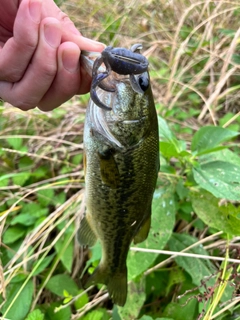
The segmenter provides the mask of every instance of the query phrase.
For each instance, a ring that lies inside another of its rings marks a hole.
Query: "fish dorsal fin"
[[[115,190],[118,186],[120,181],[120,176],[118,168],[116,161],[114,157],[114,150],[106,147],[106,148],[98,152],[99,159],[100,163],[100,168],[101,178],[104,184],[105,184],[111,188]]]

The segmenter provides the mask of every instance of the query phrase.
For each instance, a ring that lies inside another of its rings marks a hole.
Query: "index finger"
[[[19,81],[22,77],[25,71],[31,60],[33,54],[36,48],[38,43],[39,31],[39,26],[41,15],[41,11],[42,1],[38,0],[23,0],[20,5],[15,19],[13,33],[13,37],[8,40],[3,47],[0,52],[0,80],[11,82]]]

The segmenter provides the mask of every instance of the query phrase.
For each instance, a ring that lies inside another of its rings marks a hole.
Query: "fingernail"
[[[41,17],[41,13],[42,1],[40,0],[31,0],[29,3],[29,11],[33,21],[37,23],[40,23]]]
[[[79,68],[79,63],[80,53],[80,51],[78,55],[77,55],[75,50],[64,50],[62,54],[62,59],[63,65],[65,69],[72,73],[76,72]]]
[[[56,48],[60,45],[61,39],[61,31],[59,27],[54,23],[49,23],[45,25],[44,26],[44,32],[45,38],[49,45],[55,48]]]

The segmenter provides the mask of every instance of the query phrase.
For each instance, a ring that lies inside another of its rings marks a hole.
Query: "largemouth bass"
[[[84,133],[84,152],[86,196],[86,212],[79,229],[79,242],[83,245],[93,246],[98,238],[102,248],[102,258],[98,266],[87,282],[86,286],[93,284],[102,283],[106,285],[113,302],[121,306],[125,305],[127,294],[127,271],[126,260],[131,242],[139,243],[147,238],[151,220],[151,204],[159,167],[159,151],[158,122],[148,72],[144,71],[136,76],[134,82],[138,81],[142,90],[134,90],[131,81],[131,67],[128,74],[120,74],[122,69],[116,70],[120,73],[111,71],[107,78],[100,85],[98,80],[106,77],[104,72],[104,77],[95,71],[94,75],[98,78],[97,86],[95,80],[95,87],[97,98],[90,99],[86,114]],[[105,107],[99,106],[98,99]]]

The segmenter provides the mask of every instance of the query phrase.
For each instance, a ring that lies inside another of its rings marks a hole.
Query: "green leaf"
[[[59,256],[61,261],[68,272],[70,273],[72,268],[73,258],[73,252],[74,248],[73,239],[69,242],[69,240],[72,236],[72,232],[74,232],[73,228],[68,228],[65,233],[63,237],[56,242],[55,246],[54,246]]]
[[[176,268],[177,267],[170,269],[168,283],[166,289],[166,294],[167,296],[170,292],[171,288],[177,284],[181,284],[184,283],[185,279],[185,277],[184,273],[182,269],[178,267]]]
[[[162,138],[171,145],[170,150],[171,152],[175,152],[174,149],[178,153],[186,149],[185,143],[186,142],[177,140],[174,134],[170,129],[167,123],[162,117],[158,116],[158,119],[159,133]],[[168,148],[168,146],[167,144],[164,148],[164,149]]]
[[[167,305],[164,311],[163,315],[166,316],[172,317],[175,320],[196,320],[198,315],[198,303],[196,299],[192,299],[185,305],[180,304],[182,303],[171,302]]]
[[[28,282],[23,288],[23,283],[10,284],[7,288],[7,296],[6,301],[1,310],[3,314],[4,319],[7,318],[13,320],[24,320],[30,309],[33,296],[33,284],[32,282]]]
[[[77,310],[85,306],[89,301],[88,294],[85,292],[84,294],[84,290],[80,289],[82,290],[79,290],[77,295],[79,295],[81,292],[82,294],[74,303],[74,305]]]
[[[11,137],[13,138],[8,138],[7,141],[10,146],[14,149],[16,150],[20,150],[22,145],[22,138],[16,137]]]
[[[65,274],[60,274],[52,277],[48,282],[46,286],[46,288],[55,294],[61,297],[64,297],[64,293],[63,295],[64,290],[65,290],[73,296],[77,295],[78,291],[78,288],[76,284],[71,277]]]
[[[239,201],[240,199],[240,167],[228,162],[218,161],[206,163],[199,168],[197,167],[193,168],[193,173],[195,181],[199,184],[199,186],[215,195],[216,197]]]
[[[190,257],[185,257],[179,256],[175,258],[178,265],[184,269],[191,277],[194,284],[198,286],[201,284],[201,281],[204,277],[211,276],[214,271],[215,271],[211,263],[207,260],[194,258]],[[198,241],[199,240],[195,238],[186,234],[178,234],[174,233],[168,243],[170,250],[179,252]],[[193,253],[197,254],[208,255],[208,252],[199,245],[189,250],[188,249],[188,253]],[[213,286],[214,281],[212,278],[210,282]],[[205,290],[204,287],[201,289]]]
[[[62,192],[53,196],[55,197],[52,199],[54,204],[57,206],[62,205],[66,200],[66,193],[64,192]]]
[[[162,137],[164,137],[165,140],[169,142],[172,142],[177,139],[176,138],[172,131],[170,129],[166,121],[162,117],[158,116],[158,120],[159,132]]]
[[[47,310],[45,315],[46,319],[47,320],[70,320],[71,318],[71,307],[69,306],[62,309],[57,312],[55,312],[55,308],[59,307],[60,305],[60,303],[56,302],[54,303],[52,303],[50,307]]]
[[[21,224],[27,226],[33,225],[35,223],[36,219],[37,218],[32,215],[27,213],[25,214],[20,214],[14,217],[11,222],[10,224],[12,225]]]
[[[147,315],[143,315],[139,320],[175,320],[171,318],[154,318],[154,319],[151,317]]]
[[[235,207],[232,203],[222,204],[210,193],[204,190],[199,191],[201,192],[191,192],[190,195],[192,201],[192,205],[194,210],[199,217],[209,226],[214,228],[225,232],[232,235],[240,235],[240,223],[239,208]]]
[[[39,203],[33,202],[31,203],[24,203],[22,207],[21,214],[29,214],[37,218],[44,216],[46,216],[48,213],[48,208],[42,208]]]
[[[107,313],[106,309],[100,308],[99,309],[89,312],[84,316],[84,320],[105,320],[112,319],[108,313]]]
[[[176,149],[175,144],[174,146],[171,142],[167,142],[163,141],[160,144],[160,150],[162,155],[167,158],[176,157],[178,156],[178,151]]]
[[[91,248],[89,248],[90,253],[90,259],[87,260],[86,265],[82,273],[82,275],[84,274],[87,269],[88,269],[91,264],[95,264],[95,262],[97,262],[96,265],[98,265],[98,263],[101,258],[101,246],[100,241],[97,241],[95,245]]]
[[[170,185],[166,185],[168,186],[157,189],[154,194],[152,206],[152,216],[151,227],[148,238],[144,242],[137,245],[135,247],[143,248],[156,249],[160,249],[164,248],[164,247],[171,236],[175,221],[175,208],[174,189]],[[153,263],[158,254],[145,252],[130,251],[128,255],[127,263],[128,269],[128,279],[131,280],[135,278],[149,268]]]
[[[126,303],[123,307],[119,307],[117,306],[118,313],[122,320],[129,319],[137,319],[138,316],[146,298],[145,287],[145,279],[141,278],[140,282],[135,282],[131,281],[128,286],[128,294]]]
[[[35,309],[37,310],[34,310],[30,313],[29,314],[25,320],[44,320],[44,315],[39,309]]]
[[[147,315],[143,315],[139,320],[153,320],[153,318]],[[158,319],[159,319],[159,318],[158,317]]]
[[[54,190],[50,188],[46,189],[43,189],[38,191],[37,193],[37,197],[40,204],[44,207],[49,205],[52,201],[54,197]]]
[[[203,164],[210,162],[221,161],[225,162],[227,158],[227,163],[231,163],[236,165],[239,166],[240,162],[240,158],[237,154],[233,152],[228,149],[224,149],[224,150],[217,151],[209,154],[205,154],[205,155],[199,157],[199,161],[202,165]]]
[[[199,155],[204,152],[208,150],[212,149],[216,147],[221,143],[225,141],[230,140],[240,134],[236,132],[225,128],[224,128],[212,126],[205,126],[198,130],[195,134],[192,140],[191,149],[192,151],[197,153],[197,155]]]
[[[17,173],[13,176],[12,180],[13,178],[13,183],[16,185],[23,186],[26,181],[28,180],[31,175],[31,173],[29,172],[19,172],[21,173]]]
[[[34,262],[32,267],[30,268],[35,271],[33,271],[33,276],[35,276],[42,272],[45,268],[47,268],[49,264],[50,264],[53,259],[55,255],[56,254],[52,254],[52,255],[45,257],[40,263],[41,257],[38,258],[38,260]]]
[[[21,238],[26,232],[27,231],[23,228],[19,227],[15,226],[17,227],[9,227],[5,232],[3,235],[3,241],[5,244],[9,244],[13,243],[17,240]]]

